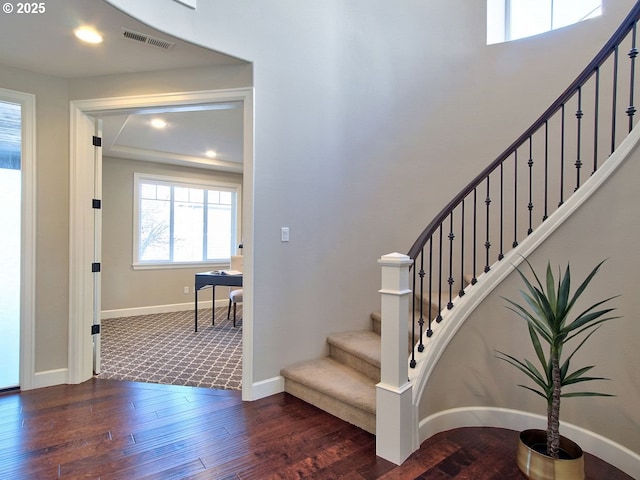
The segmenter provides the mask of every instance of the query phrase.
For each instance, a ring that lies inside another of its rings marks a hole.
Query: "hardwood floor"
[[[521,479],[514,460],[517,432],[492,428],[465,428],[442,433],[428,440],[400,467],[375,456],[375,437],[287,394],[279,394],[253,402],[242,402],[238,392],[95,379],[80,385],[64,385],[26,392],[0,394],[0,479],[176,479],[180,478],[199,479],[434,479]],[[632,478],[588,454],[586,460],[587,478],[614,480]]]

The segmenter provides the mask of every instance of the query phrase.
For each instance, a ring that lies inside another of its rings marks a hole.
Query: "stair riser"
[[[416,330],[415,335],[412,340],[412,334],[411,325],[409,325],[408,330],[408,353],[410,356],[413,345],[417,344],[419,340],[418,322],[418,318],[416,318]],[[381,329],[382,331],[381,323],[381,319],[378,314],[371,314],[372,326],[372,330],[381,336]],[[425,319],[425,325],[422,329],[426,331],[426,327],[427,323]]]
[[[375,434],[376,420],[375,415],[342,402],[321,392],[309,388],[301,384],[290,379],[285,378],[285,392],[303,400],[329,413],[370,433]]]
[[[356,370],[370,378],[376,382],[380,382],[380,367],[372,364],[358,357],[357,357],[335,345],[329,344],[329,356],[342,363]]]

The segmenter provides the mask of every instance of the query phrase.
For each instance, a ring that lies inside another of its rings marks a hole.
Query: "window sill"
[[[209,263],[201,262],[188,262],[180,263],[176,262],[172,263],[136,264],[137,263],[132,264],[132,268],[134,271],[141,270],[156,270],[179,269],[200,269],[204,271],[219,269],[224,268],[228,268],[230,263],[228,262],[213,262]]]

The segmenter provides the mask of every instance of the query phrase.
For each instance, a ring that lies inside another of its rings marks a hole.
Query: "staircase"
[[[467,286],[479,283],[478,277],[498,271],[507,255],[515,255],[533,232],[548,229],[553,214],[562,208],[568,212],[568,200],[595,174],[627,137],[637,122],[636,96],[640,75],[636,75],[639,48],[637,31],[640,20],[639,0],[612,37],[574,81],[528,129],[451,200],[421,233],[405,257],[412,263],[410,281],[394,294],[410,290],[415,298],[409,314],[410,366],[417,373],[411,385],[423,392],[427,376],[420,367],[430,363],[422,352],[432,352],[432,348],[425,350],[424,339],[433,335],[432,322],[442,322],[441,311],[454,311],[442,325],[454,324],[455,306],[467,292]],[[306,362],[283,369],[280,374],[285,378],[285,391],[371,433],[376,431],[376,384],[380,381],[381,331],[380,314],[371,314],[372,327],[369,331],[340,333],[328,336],[329,355],[322,359]],[[395,405],[401,405],[399,419],[404,422],[407,410],[402,401],[404,379],[394,378]],[[406,424],[389,417],[397,412],[382,407],[380,414],[387,417],[385,425],[402,426]],[[392,456],[403,461],[414,446],[402,445]],[[401,427],[395,429],[393,442],[402,443]],[[403,354],[401,346],[392,360],[402,360]],[[440,347],[449,341],[438,336]],[[605,105],[610,106],[605,116],[600,110]],[[624,62],[623,49],[630,47]],[[612,80],[601,82],[601,75]],[[386,398],[381,394],[380,403]]]
[[[371,314],[372,329],[368,330],[337,333],[328,337],[329,355],[323,358],[300,363],[283,369],[281,373],[285,380],[285,391],[339,418],[357,426],[370,433],[375,434],[376,424],[376,385],[380,380],[381,334],[380,313]]]
[[[374,312],[370,315],[371,323],[371,330],[344,332],[330,335],[327,339],[330,354],[323,358],[304,362],[282,369],[281,374],[285,380],[285,391],[372,434],[376,432],[376,385],[380,380],[381,338],[381,312]],[[408,333],[408,355],[417,341],[417,334],[413,335],[409,324]],[[429,310],[425,307],[424,312],[430,311],[433,319],[437,313],[433,304]]]

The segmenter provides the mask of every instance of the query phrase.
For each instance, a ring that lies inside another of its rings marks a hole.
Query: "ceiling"
[[[157,31],[133,19],[102,0],[58,0],[45,3],[46,12],[34,14],[0,14],[0,39],[3,45],[12,47],[0,49],[0,65],[68,79],[104,75],[146,72],[219,65],[239,65],[247,63],[242,60],[191,44]],[[182,109],[120,112],[103,117],[103,156],[181,164],[242,173],[242,104],[232,102],[205,105]],[[103,35],[104,41],[98,45],[83,44],[75,38],[73,30],[82,25],[91,25]],[[166,122],[166,127],[161,129],[151,128],[150,121],[158,116]],[[216,151],[215,159],[207,158],[205,151]]]

